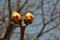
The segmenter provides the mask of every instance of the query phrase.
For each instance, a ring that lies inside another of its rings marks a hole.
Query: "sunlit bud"
[[[17,12],[15,10],[13,13],[12,11],[11,19],[15,22],[13,23],[17,24],[21,23],[22,19],[21,15]]]
[[[27,23],[31,24],[34,18],[34,17],[31,12],[27,12],[24,19],[24,23]]]

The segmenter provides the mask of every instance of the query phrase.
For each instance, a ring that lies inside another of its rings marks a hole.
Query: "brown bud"
[[[14,11],[11,16],[11,19],[15,22],[13,23],[17,24],[21,23],[22,19],[21,15],[17,12],[15,11]]]
[[[34,16],[30,13],[32,12],[27,12],[24,19],[24,23],[28,23],[31,24],[34,18]]]

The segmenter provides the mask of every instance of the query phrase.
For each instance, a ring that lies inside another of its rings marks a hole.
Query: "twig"
[[[43,31],[45,27],[44,18],[44,13],[43,4],[43,0],[41,0],[41,4],[42,16],[43,26],[40,32],[37,36],[38,39],[39,37]]]
[[[56,19],[56,18],[60,17],[60,15],[58,16],[57,16],[53,18],[50,19],[52,20],[48,20],[45,24],[45,26]],[[40,35],[40,36],[36,38],[39,38],[43,33],[42,31],[40,34],[40,31],[38,35]],[[45,33],[48,31],[44,32]]]
[[[51,13],[50,18],[51,20],[51,16],[52,17],[54,12],[55,12],[57,5],[59,1],[60,0],[57,0]]]
[[[11,36],[12,30],[14,30],[13,24],[11,23],[9,23],[9,26],[7,30],[5,35],[4,36],[4,40],[9,40],[10,36]]]
[[[24,36],[25,28],[22,27],[21,30],[21,34],[20,32],[21,36],[20,34],[20,40],[24,40]]]
[[[24,35],[25,29],[27,25],[23,24],[20,25],[21,30],[20,35],[21,33],[20,38],[20,40],[24,40]]]
[[[8,27],[6,32],[3,38],[5,39],[3,40],[9,40],[9,39],[11,35],[12,30],[11,32],[12,28],[13,30],[13,25],[9,23]],[[11,17],[11,12],[12,14],[11,7],[10,0],[8,0],[8,4],[9,16],[9,21],[10,23]]]
[[[41,35],[46,25],[55,19],[56,18],[52,19],[51,17],[50,21],[47,22],[47,23],[43,23],[43,27],[37,36],[38,39]],[[43,7],[41,8],[43,9]],[[43,10],[41,11],[43,12]],[[44,22],[44,20],[42,21]],[[58,1],[57,0],[57,2],[58,2]],[[56,8],[56,7],[55,6],[55,8]],[[54,10],[53,9],[53,11],[54,11]]]
[[[41,2],[39,0],[39,3],[36,8],[33,12],[34,12],[41,8]]]
[[[40,36],[41,36],[46,33],[56,28],[60,25],[60,23],[57,23],[56,26],[53,27],[43,32],[42,32]],[[37,36],[36,39],[37,40],[38,40]]]
[[[29,1],[27,0],[26,0],[22,6],[20,7],[22,8],[19,8],[18,12],[22,12],[21,11],[27,3]]]
[[[16,9],[16,10],[19,14],[18,10],[19,12],[20,5],[20,1],[22,0],[17,0]]]
[[[43,32],[42,33],[41,35],[50,31],[56,28],[60,25],[58,22],[57,25]]]
[[[11,10],[11,5],[10,0],[8,0],[8,6],[9,14],[9,18],[11,18],[12,11]]]

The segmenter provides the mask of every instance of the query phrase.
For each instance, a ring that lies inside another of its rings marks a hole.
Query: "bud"
[[[20,14],[18,12],[14,11],[11,16],[11,18],[15,24],[20,24],[22,20],[22,18]]]
[[[29,24],[31,24],[33,21],[34,17],[31,12],[27,12],[24,19],[24,23]]]

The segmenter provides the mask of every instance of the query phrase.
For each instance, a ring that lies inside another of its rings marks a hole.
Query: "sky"
[[[41,24],[40,25],[34,26],[34,24],[38,24],[42,22],[42,18],[41,15],[35,15],[35,17],[33,23],[31,25],[29,25],[26,27],[25,33],[27,33],[27,34],[35,34],[36,35],[41,29],[43,25]],[[29,0],[29,2],[30,4],[35,3],[36,5],[35,7],[27,9],[31,11],[34,11],[35,8],[36,8],[37,5],[37,6],[40,0]],[[50,36],[49,35],[50,35],[50,33],[52,33],[54,30],[53,30],[45,34],[40,37],[41,40],[45,40],[45,38],[49,38]],[[12,36],[11,36],[11,40],[16,40],[19,39],[19,34],[16,34],[14,33],[12,34]],[[56,24],[52,23],[52,24],[46,26],[46,28],[44,29],[44,32],[47,29],[51,28],[53,26]],[[0,8],[4,7],[5,5],[4,5],[4,0],[0,0]],[[51,4],[50,5],[46,4],[46,0],[43,7],[44,7],[44,10],[49,10],[47,9],[48,6],[51,6]],[[37,10],[37,11],[34,12],[34,14],[41,14],[40,9]],[[20,28],[19,27],[14,30],[14,32],[20,32]],[[21,1],[21,6],[24,3],[24,0]],[[14,2],[14,5],[16,1],[14,0],[11,1]],[[46,19],[49,19],[49,17],[46,16]],[[51,11],[52,9],[50,9]],[[53,5],[52,8],[53,8]],[[50,0],[49,0],[50,1]],[[46,12],[45,13],[46,13]],[[18,35],[18,36],[17,36]],[[17,37],[17,38],[16,38]]]

